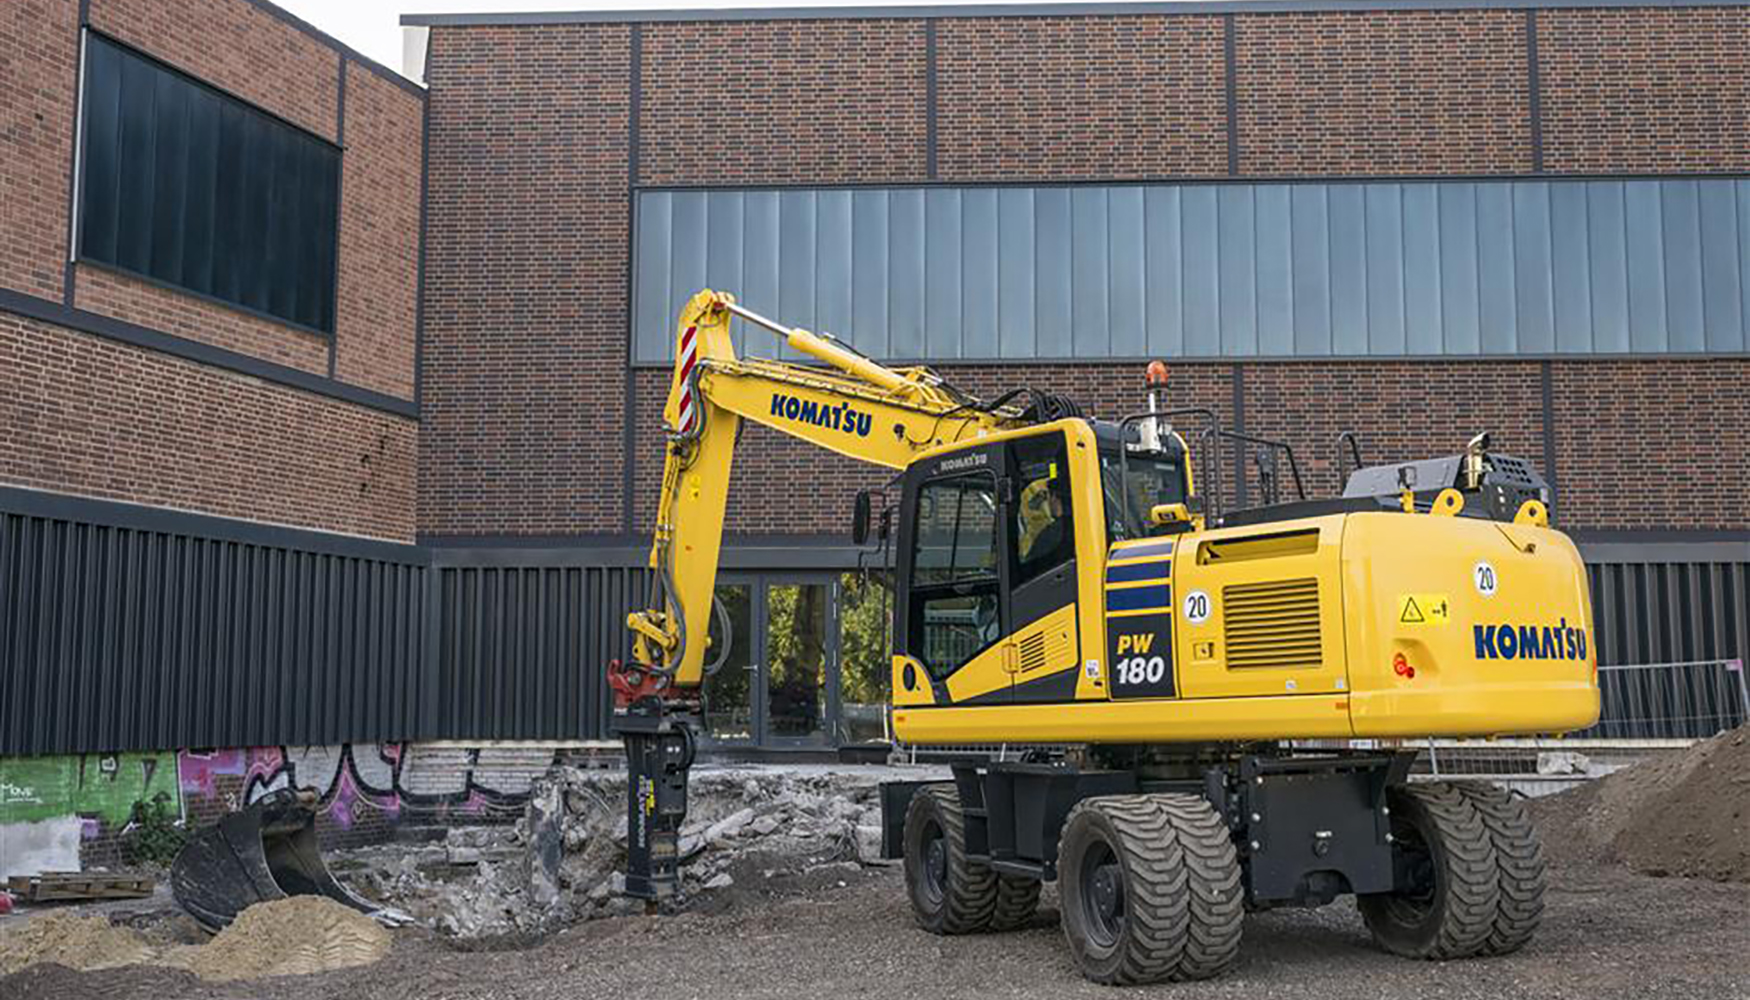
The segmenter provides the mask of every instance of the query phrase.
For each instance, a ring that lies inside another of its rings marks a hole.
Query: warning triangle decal
[[[1400,616],[1400,623],[1422,623],[1426,620],[1421,610],[1413,597],[1406,597]]]

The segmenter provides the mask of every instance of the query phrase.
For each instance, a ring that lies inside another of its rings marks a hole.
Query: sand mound
[[[271,976],[300,975],[370,964],[381,958],[389,947],[390,933],[368,916],[332,900],[314,896],[299,896],[256,904],[245,909],[233,923],[205,945],[176,949],[167,962],[188,968],[204,979],[220,981]]]
[[[153,951],[136,932],[128,928],[114,926],[102,916],[79,916],[69,912],[55,912],[25,922],[16,928],[0,933],[0,975],[6,975],[36,963],[54,963],[80,970],[100,969],[143,962],[152,958]]]
[[[382,958],[390,943],[390,933],[366,915],[323,897],[300,896],[256,904],[243,911],[231,926],[206,943],[196,946],[154,947],[135,929],[113,925],[103,916],[79,916],[67,911],[46,914],[0,935],[0,975],[7,975],[37,963],[52,963],[83,971],[138,964],[188,969],[203,979],[217,981],[314,973],[368,964]]]
[[[1540,801],[1535,808],[1547,848],[1557,860],[1618,862],[1646,874],[1697,877],[1723,881],[1750,881],[1750,727],[1741,727],[1682,750],[1661,754],[1574,791]]]

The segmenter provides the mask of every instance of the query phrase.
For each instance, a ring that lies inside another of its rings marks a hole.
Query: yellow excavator
[[[634,656],[608,669],[630,770],[627,894],[657,901],[679,892],[679,849],[734,448],[743,419],[896,472],[899,499],[873,531],[894,562],[891,730],[907,745],[1029,745],[1023,760],[955,764],[951,780],[883,785],[883,852],[903,859],[906,887],[919,924],[941,935],[1012,929],[1032,917],[1044,881],[1058,882],[1064,933],[1080,971],[1095,982],[1129,984],[1211,977],[1234,963],[1245,911],[1319,905],[1352,893],[1378,945],[1402,956],[1443,959],[1512,952],[1530,940],[1541,915],[1546,872],[1537,840],[1520,804],[1488,784],[1412,780],[1405,738],[1554,733],[1590,726],[1600,707],[1586,574],[1573,542],[1549,525],[1549,488],[1527,462],[1490,450],[1486,433],[1452,456],[1362,468],[1357,443],[1342,496],[1306,499],[1291,448],[1224,429],[1210,410],[1165,406],[1165,367],[1149,365],[1146,407],[1115,420],[1092,419],[1065,397],[1020,388],[988,401],[958,390],[926,367],[885,367],[830,336],[786,327],[707,289],[682,309],[666,419],[666,457],[650,562],[654,584],[648,608],[629,616]],[[1263,504],[1223,511],[1218,454],[1229,445],[1257,459]],[[772,332],[815,365],[737,358],[729,328],[734,317]],[[860,492],[853,510],[853,541],[869,546],[877,493]]]

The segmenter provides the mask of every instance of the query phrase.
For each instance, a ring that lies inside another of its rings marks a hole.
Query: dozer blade
[[[322,895],[393,926],[412,921],[409,915],[369,903],[341,885],[327,868],[318,850],[315,827],[318,799],[313,791],[284,789],[272,793],[245,808],[230,813],[193,835],[176,857],[171,870],[172,891],[179,904],[208,930],[215,932],[230,924],[242,910],[257,902],[299,895]]]

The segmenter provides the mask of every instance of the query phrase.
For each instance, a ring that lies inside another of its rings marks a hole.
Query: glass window
[[[1157,454],[1130,454],[1127,461],[1128,481],[1122,483],[1120,456],[1116,450],[1103,450],[1100,454],[1103,493],[1106,507],[1109,542],[1143,537],[1151,532],[1149,513],[1154,505],[1185,502],[1187,498],[1183,458]]]
[[[1046,571],[1074,559],[1075,550],[1066,439],[1060,432],[1019,439],[1011,445],[1011,457],[1017,489],[1012,529],[1016,562],[1012,585],[1019,587]]]
[[[826,609],[829,591],[826,583],[800,583],[796,584],[770,584],[766,586],[767,618],[765,631],[767,646],[767,725],[770,738],[795,739],[822,736],[825,718]]]
[[[341,150],[334,145],[102,36],[87,34],[79,211],[78,257],[318,331],[333,332]]]
[[[840,742],[850,743],[885,740],[890,737],[885,717],[891,679],[891,580],[885,572],[853,573],[840,574],[840,697],[841,709]]]
[[[934,481],[921,487],[918,498],[909,627],[918,647],[914,652],[936,678],[946,677],[1001,636],[997,555],[996,484],[993,475],[981,474]]]

